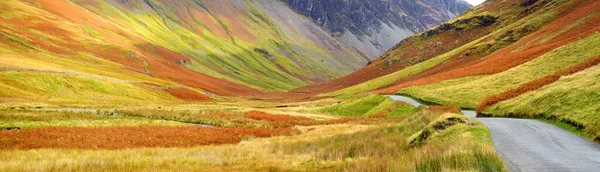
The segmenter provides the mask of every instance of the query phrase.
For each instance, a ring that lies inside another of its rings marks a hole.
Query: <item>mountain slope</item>
[[[432,29],[407,38],[366,67],[347,76],[321,84],[298,89],[300,91],[310,91],[315,94],[333,92],[325,95],[329,96],[350,95],[371,90],[379,89],[383,92],[392,93],[411,86],[424,85],[462,77],[486,75],[502,72],[532,60],[561,46],[586,37],[594,33],[594,25],[588,24],[595,19],[595,11],[588,11],[579,12],[575,9],[582,9],[585,5],[585,1],[541,1],[523,6],[520,1],[514,1],[489,1],[453,20]]]
[[[9,0],[0,2],[0,66],[5,74],[1,76],[3,90],[2,99],[9,102],[19,101],[84,103],[85,96],[71,96],[60,94],[45,97],[44,93],[91,91],[85,94],[102,95],[105,102],[118,99],[124,102],[133,102],[147,99],[171,101],[186,99],[208,101],[212,95],[231,96],[255,95],[267,91],[287,90],[309,84],[343,76],[364,66],[371,57],[358,47],[347,45],[327,29],[295,12],[289,4],[275,0],[250,1],[246,0],[217,1],[207,0],[107,0],[103,1],[85,0]],[[432,14],[431,23],[441,21],[461,10],[443,10],[447,7],[432,6],[423,12],[451,11],[443,15]],[[97,90],[86,90],[87,79],[98,80],[103,83]],[[49,87],[33,84],[28,85],[27,82],[39,82],[38,78],[47,78],[56,82],[49,82]],[[106,91],[112,90],[111,83],[125,84],[122,92]],[[133,96],[137,94],[162,94],[159,96]],[[25,82],[16,82],[16,77]],[[395,37],[397,33],[387,32]],[[29,77],[17,77],[22,74]],[[350,25],[357,23],[344,23]]]
[[[534,1],[504,0],[506,1],[489,1],[451,21],[406,39],[368,66],[354,73],[326,84],[313,86],[316,90],[312,95],[348,97],[359,93],[372,92],[386,94],[405,94],[425,101],[447,105],[455,105],[465,108],[476,108],[486,116],[541,118],[562,122],[572,125],[577,130],[587,132],[592,139],[598,140],[598,112],[597,104],[600,98],[596,92],[600,92],[596,86],[598,80],[597,69],[600,53],[597,48],[600,44],[600,2],[580,0]],[[376,78],[365,81],[361,78]],[[312,90],[306,87],[297,90]]]
[[[460,0],[418,0],[420,1],[408,0],[374,1],[352,1],[336,0],[330,1],[308,0],[284,0],[293,10],[305,16],[310,17],[318,25],[324,28],[337,38],[348,47],[355,47],[373,57],[376,57],[380,55],[404,38],[432,27],[449,20],[471,7],[467,2]]]

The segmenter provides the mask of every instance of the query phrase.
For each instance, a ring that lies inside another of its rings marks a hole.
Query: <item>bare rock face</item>
[[[316,24],[326,29],[334,36],[339,39],[348,46],[355,47],[374,57],[378,56],[406,37],[430,28],[455,17],[472,6],[462,0],[390,0],[386,1],[376,0],[356,1],[358,0],[282,0],[291,8],[298,13],[311,18]]]

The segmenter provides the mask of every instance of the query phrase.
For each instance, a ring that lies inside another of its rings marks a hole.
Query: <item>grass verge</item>
[[[511,99],[497,103],[491,106],[482,113],[489,116],[502,117],[516,117],[536,119],[549,119],[553,121],[560,121],[575,127],[583,129],[586,133],[590,134],[596,142],[600,142],[600,106],[597,105],[600,100],[600,80],[596,79],[600,77],[600,66],[596,65],[583,71],[567,76],[562,77],[557,81],[536,90],[525,93]]]

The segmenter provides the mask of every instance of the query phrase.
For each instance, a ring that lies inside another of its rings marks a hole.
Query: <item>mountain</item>
[[[317,85],[312,85],[294,90],[289,94],[306,95],[320,98],[327,97],[347,98],[359,94],[374,93],[407,95],[433,104],[454,105],[470,109],[477,109],[482,116],[539,118],[569,125],[589,135],[592,140],[600,141],[600,119],[599,113],[600,91],[599,85],[600,43],[600,1],[576,0],[488,0],[483,4],[467,11],[457,18],[405,39],[367,66],[352,74]]]
[[[354,47],[373,57],[376,57],[382,54],[394,45],[404,38],[430,28],[455,17],[472,6],[466,2],[461,0],[398,0],[384,1],[380,0],[370,1],[359,1],[337,0],[326,1],[316,0],[283,0],[288,6],[298,13],[310,18],[317,24],[337,38],[348,47]]]
[[[341,1],[315,1],[310,4],[328,7],[337,4],[354,10],[336,14],[344,17],[327,19],[336,25],[329,25],[299,14],[295,10],[307,4],[290,1],[266,0],[257,1],[239,0],[218,1],[210,0],[106,0],[102,1],[86,0],[63,0],[47,1],[7,0],[0,2],[0,51],[3,82],[1,96],[8,101],[54,101],[76,103],[83,98],[75,92],[81,91],[104,96],[108,101],[117,98],[125,102],[152,99],[173,99],[190,98],[183,93],[195,94],[191,99],[209,100],[212,95],[235,96],[259,94],[263,92],[288,90],[305,85],[343,76],[361,68],[376,54],[381,53],[362,43],[369,42],[380,46],[378,51],[412,32],[420,31],[450,18],[468,7],[425,1],[414,3],[399,1],[364,1],[360,3]],[[56,100],[45,95],[59,90],[69,94],[55,94],[66,99]],[[95,89],[90,89],[84,84],[91,81],[98,82]],[[374,40],[383,36],[391,38],[380,42]],[[360,38],[361,42],[347,41],[353,37]],[[53,80],[47,85],[42,84],[44,79]],[[340,28],[348,28],[349,32],[339,32]],[[366,30],[359,30],[363,26],[373,26]],[[118,90],[112,87],[119,84]]]

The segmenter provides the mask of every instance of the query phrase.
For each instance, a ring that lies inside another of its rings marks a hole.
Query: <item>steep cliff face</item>
[[[318,25],[324,28],[349,47],[357,48],[373,57],[377,57],[404,38],[432,27],[455,17],[464,11],[471,7],[471,5],[461,0],[394,0],[384,1],[380,0],[368,1],[342,0],[320,1],[322,0],[283,0],[291,8],[298,13],[311,18]]]

